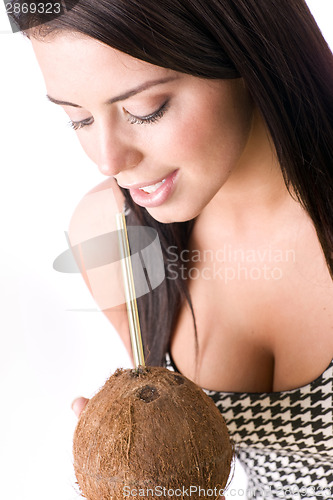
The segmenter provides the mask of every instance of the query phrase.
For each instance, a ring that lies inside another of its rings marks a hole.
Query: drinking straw
[[[136,298],[130,250],[125,217],[124,213],[116,213],[116,220],[119,243],[121,262],[126,304],[129,323],[130,337],[135,369],[138,370],[139,366],[145,366],[140,325]]]

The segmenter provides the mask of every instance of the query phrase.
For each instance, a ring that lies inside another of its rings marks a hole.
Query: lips
[[[134,202],[143,207],[156,207],[161,205],[167,201],[173,192],[175,184],[177,178],[178,170],[176,170],[164,178],[151,182],[129,185],[121,185],[129,190],[132,198]]]

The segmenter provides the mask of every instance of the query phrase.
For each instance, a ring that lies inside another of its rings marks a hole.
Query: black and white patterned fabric
[[[283,392],[261,393],[233,393],[204,390],[214,401],[225,419],[231,436],[236,446],[237,455],[248,476],[247,498],[272,500],[279,499],[305,500],[333,499],[333,359],[326,371],[311,383],[303,387]],[[166,367],[172,370],[178,370],[167,353],[166,360]]]

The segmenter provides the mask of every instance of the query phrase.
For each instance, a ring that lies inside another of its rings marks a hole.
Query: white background
[[[1,69],[0,92],[0,166],[1,170],[0,199],[1,242],[0,251],[0,500],[78,500],[72,468],[71,445],[76,420],[70,409],[71,400],[78,395],[91,396],[117,366],[131,366],[128,357],[114,330],[100,312],[75,312],[70,309],[92,309],[97,308],[79,275],[57,273],[52,267],[53,260],[66,248],[65,231],[74,208],[85,193],[104,179],[97,169],[84,155],[62,112],[46,101],[44,85],[28,41],[19,34],[10,34],[2,3],[0,3],[0,57]],[[333,48],[333,31],[332,26],[333,0],[307,0],[326,38]],[[232,488],[240,488],[245,485],[242,471],[238,470]],[[235,492],[230,498],[244,498],[241,491]]]

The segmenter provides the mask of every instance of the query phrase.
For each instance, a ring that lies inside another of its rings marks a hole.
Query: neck
[[[212,239],[219,245],[221,237],[245,243],[247,241],[257,241],[280,238],[281,234],[290,224],[292,220],[298,219],[302,211],[300,204],[294,200],[287,190],[272,140],[259,112],[255,112],[249,139],[237,166],[227,181],[197,218],[191,238],[195,246],[205,246],[213,244]]]

